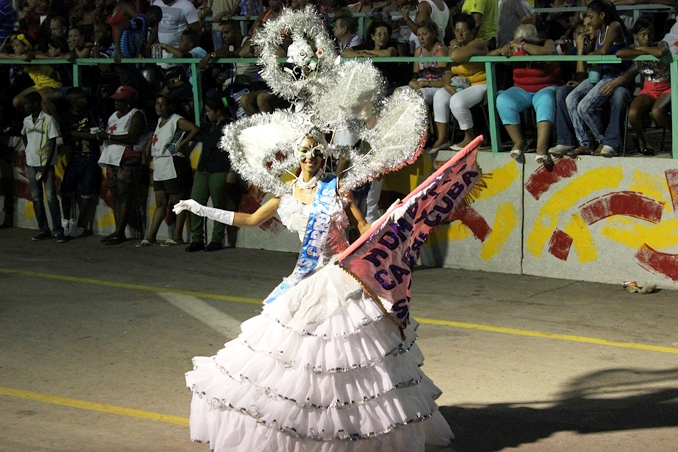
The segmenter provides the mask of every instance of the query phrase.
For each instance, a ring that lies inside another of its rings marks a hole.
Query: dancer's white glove
[[[234,212],[232,211],[217,209],[204,206],[191,199],[187,200],[181,200],[173,207],[173,211],[177,214],[185,210],[187,210],[196,215],[205,217],[222,223],[228,225],[232,225],[234,218]]]

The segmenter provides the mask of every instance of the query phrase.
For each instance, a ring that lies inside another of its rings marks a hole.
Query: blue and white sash
[[[289,276],[264,300],[264,305],[274,301],[280,294],[299,283],[303,279],[314,271],[317,266],[327,238],[331,216],[331,209],[336,199],[337,180],[334,176],[328,175],[318,184],[300,254],[293,273]]]

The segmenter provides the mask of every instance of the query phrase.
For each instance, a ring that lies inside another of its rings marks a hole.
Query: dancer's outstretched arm
[[[240,227],[256,227],[262,224],[274,216],[280,202],[280,198],[274,197],[268,201],[251,214],[218,209],[204,206],[191,199],[179,201],[172,210],[177,214],[182,211],[187,210],[196,215],[202,216],[225,224]]]

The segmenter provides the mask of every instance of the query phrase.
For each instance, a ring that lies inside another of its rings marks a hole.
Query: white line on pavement
[[[179,309],[203,323],[217,332],[229,337],[235,337],[239,334],[241,322],[222,312],[205,302],[195,297],[187,295],[172,293],[158,293],[158,295]]]

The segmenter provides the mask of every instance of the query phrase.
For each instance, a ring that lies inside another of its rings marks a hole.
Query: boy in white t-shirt
[[[57,138],[59,134],[56,122],[53,117],[41,110],[42,98],[38,92],[30,92],[24,98],[24,109],[28,114],[23,123],[22,134],[25,150],[29,182],[35,215],[38,223],[39,233],[31,238],[36,241],[48,239],[52,237],[45,210],[44,199],[46,196],[52,220],[53,229],[59,242],[63,243],[69,240],[64,236],[61,224],[61,211],[56,194],[55,179],[55,165],[57,161]]]

